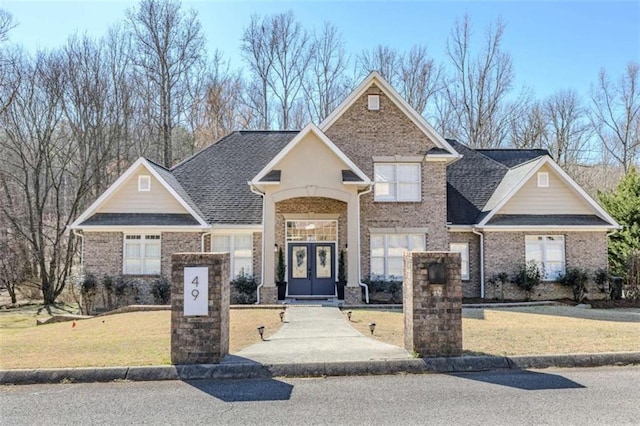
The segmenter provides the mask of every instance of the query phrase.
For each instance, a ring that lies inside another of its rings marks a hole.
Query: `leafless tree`
[[[510,129],[509,133],[510,141],[510,146],[517,148],[543,148],[547,138],[547,123],[544,108],[539,102],[532,101],[518,111],[517,115],[515,114],[510,117]]]
[[[591,87],[592,108],[590,114],[591,123],[596,134],[606,152],[620,164],[626,173],[630,167],[636,163],[640,154],[640,64],[632,62],[626,66],[625,71],[618,80],[612,81],[604,69],[599,74],[597,83]]]
[[[14,66],[14,62],[15,49],[10,49],[4,46],[5,42],[9,39],[9,33],[16,25],[12,15],[4,9],[0,9],[0,112],[8,106],[16,92],[20,81],[20,74]]]
[[[359,70],[360,77],[368,74],[373,71],[377,71],[381,76],[391,84],[395,86],[402,59],[400,53],[395,49],[386,45],[379,45],[370,50],[364,50],[357,58],[356,66]]]
[[[414,45],[402,58],[398,75],[400,92],[403,97],[418,113],[423,114],[436,93],[442,88],[441,76],[442,70],[429,55],[425,45]]]
[[[0,44],[8,40],[8,34],[10,30],[14,28],[16,24],[11,13],[3,9],[0,9]]]
[[[146,100],[151,101],[154,108],[152,113],[158,126],[162,141],[162,163],[169,168],[173,162],[172,132],[192,105],[193,100],[190,96],[190,86],[197,82],[198,68],[204,65],[204,39],[196,11],[183,12],[179,2],[172,0],[141,0],[139,7],[127,11],[127,17],[134,47],[132,60],[138,73],[138,87],[151,90]],[[149,82],[146,88],[142,81]]]
[[[472,31],[470,17],[466,14],[461,21],[457,19],[447,43],[447,50],[453,71],[449,83],[445,86],[448,101],[455,112],[456,136],[464,141],[470,146],[476,148],[496,147],[501,145],[506,137],[509,123],[509,115],[513,112],[512,108],[507,108],[506,99],[512,88],[514,75],[511,56],[501,48],[506,25],[500,20],[493,26],[489,26],[485,32],[482,48],[475,55],[472,46]]]
[[[588,159],[589,152],[588,147],[591,135],[591,131],[587,122],[586,111],[577,92],[570,90],[563,90],[552,95],[544,101],[544,112],[548,124],[546,148],[560,165],[576,164]]]
[[[324,22],[321,32],[314,34],[311,46],[311,56],[308,75],[303,87],[311,119],[318,123],[322,122],[347,95],[351,85],[345,75],[348,60],[344,46],[344,40],[336,27],[329,22]]]
[[[271,29],[271,18],[252,15],[251,20],[248,27],[244,29],[241,41],[241,52],[250,70],[251,78],[257,80],[250,84],[245,100],[246,105],[254,110],[260,118],[260,123],[259,128],[266,130],[270,128],[271,123],[269,103],[270,96],[269,87],[269,83],[275,58],[275,49],[276,43],[274,39],[274,35]]]
[[[65,71],[66,66],[61,54],[55,52],[39,53],[33,60],[24,55],[20,58],[19,66],[23,71],[23,81],[12,103],[0,116],[0,150],[4,161],[0,170],[2,185],[0,189],[0,211],[4,220],[9,222],[13,231],[28,244],[45,305],[53,304],[64,288],[70,273],[76,246],[74,235],[68,233],[66,228],[78,214],[89,187],[91,169],[87,158],[81,158],[79,147],[71,136],[63,119],[64,87],[67,83]]]

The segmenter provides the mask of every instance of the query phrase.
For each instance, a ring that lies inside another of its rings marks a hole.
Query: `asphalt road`
[[[212,381],[119,382],[109,383],[6,386],[0,388],[0,425],[109,424],[279,424],[355,424],[359,425],[390,424],[414,425],[499,424],[615,425],[640,424],[640,367],[607,367],[587,369],[551,369],[535,371],[505,371],[459,374],[336,377],[305,379],[267,379]]]

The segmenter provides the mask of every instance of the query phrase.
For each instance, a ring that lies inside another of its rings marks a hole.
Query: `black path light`
[[[264,340],[263,336],[265,328],[265,326],[261,326],[263,325],[257,327],[257,330],[260,336],[261,340]]]
[[[347,316],[350,323],[351,321],[352,311],[347,311]]]
[[[375,326],[376,328],[376,323],[375,323],[371,322],[373,323],[369,323],[369,328],[372,336],[374,334]]]
[[[281,322],[283,322],[284,317],[285,313],[284,311],[280,311],[279,314]]]

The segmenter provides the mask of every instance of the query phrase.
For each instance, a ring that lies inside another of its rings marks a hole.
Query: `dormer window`
[[[368,109],[371,111],[376,111],[380,109],[380,96],[378,95],[368,95]]]
[[[548,172],[538,172],[537,175],[537,186],[541,188],[544,188],[549,187],[549,176]]]
[[[138,177],[138,191],[141,192],[146,192],[150,191],[151,187],[150,175],[141,175],[139,176]]]

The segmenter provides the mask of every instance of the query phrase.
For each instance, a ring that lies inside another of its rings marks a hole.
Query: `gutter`
[[[264,234],[265,214],[265,193],[260,191],[256,188],[252,182],[248,182],[251,192],[262,197],[263,202],[262,211],[262,225],[263,229],[261,243],[262,241],[261,260],[261,278],[256,290],[257,294],[256,304],[259,305],[260,303],[260,291],[264,284],[264,264],[265,242]]]
[[[472,227],[472,232],[480,237],[480,296],[483,300],[485,297],[485,280],[484,259],[484,237],[483,233],[478,231],[476,227]]]
[[[81,264],[80,262],[82,272],[84,275],[84,237],[82,233],[78,233],[78,232],[75,228],[71,228],[71,230],[75,236],[80,238],[81,242]]]
[[[357,237],[358,241],[357,248],[357,254],[358,262],[357,266],[358,272],[358,284],[365,289],[365,302],[369,305],[369,290],[368,285],[362,282],[361,269],[361,249],[360,216],[360,204],[362,195],[370,193],[373,189],[373,185],[371,184],[363,191],[358,193],[357,216]]]
[[[212,231],[208,231],[210,232],[206,232],[201,235],[201,252],[205,253],[205,236],[210,236],[212,235]],[[210,246],[211,248],[211,245]]]

